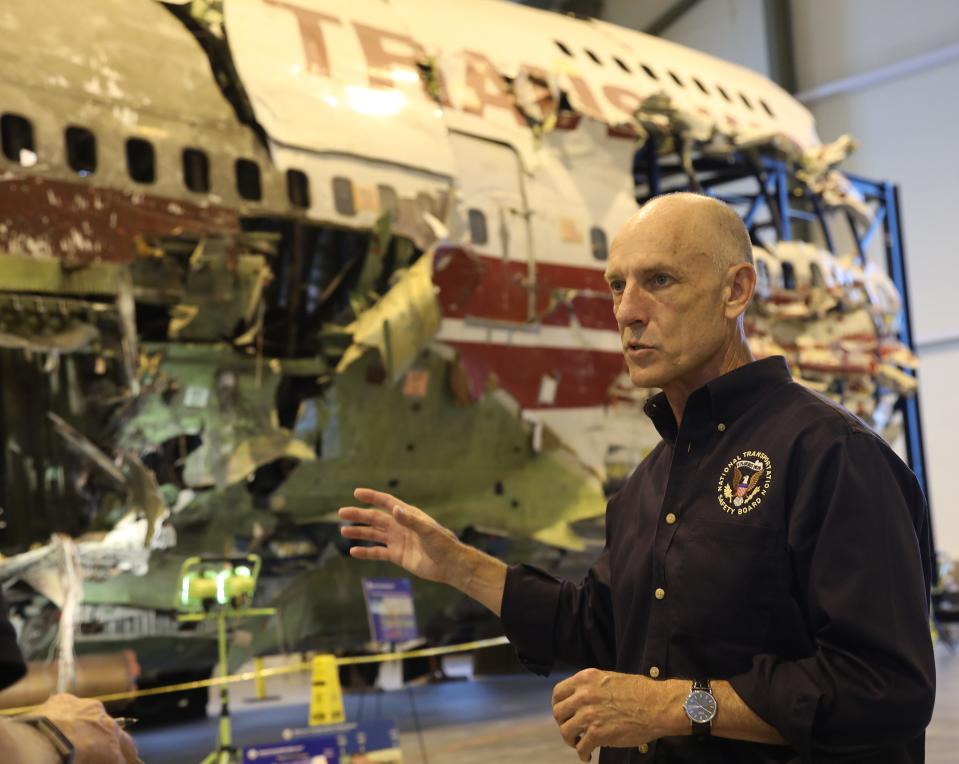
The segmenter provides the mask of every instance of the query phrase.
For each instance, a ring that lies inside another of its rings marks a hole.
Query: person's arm
[[[654,680],[648,677],[591,669],[587,669],[556,685],[553,695],[553,716],[566,743],[574,748],[582,761],[589,761],[593,750],[599,747],[636,747],[664,737],[691,735],[691,723],[683,708],[683,703],[692,686],[692,680],[682,679]],[[786,742],[777,730],[759,717],[747,706],[728,681],[711,681],[712,691],[717,701],[718,712],[712,723],[710,735],[758,743],[782,745]]]
[[[885,748],[916,746],[930,718],[935,696],[935,666],[929,626],[929,589],[932,561],[927,509],[916,480],[897,456],[873,434],[851,429],[794,470],[795,491],[788,538],[799,602],[803,605],[815,644],[814,656],[796,659],[770,654],[755,655],[751,669],[728,680],[745,703],[785,737],[804,762],[843,760],[853,757],[880,755]]]
[[[7,764],[60,764],[62,758],[50,740],[42,733],[30,726],[12,719],[0,719],[0,749],[3,753],[3,761]]]
[[[43,716],[52,721],[75,748],[74,764],[133,764],[139,761],[133,740],[107,713],[101,702],[58,693],[30,711],[30,716]],[[41,732],[15,718],[0,721],[0,748],[3,764],[59,764],[62,759],[52,742]]]
[[[373,505],[375,509],[344,507],[339,510],[340,518],[359,525],[344,526],[340,531],[345,538],[370,542],[377,546],[353,546],[349,553],[356,559],[389,561],[424,579],[448,584],[481,603],[502,619],[506,634],[517,650],[521,660],[531,671],[546,675],[557,660],[576,667],[590,666],[611,667],[614,663],[613,634],[607,555],[605,551],[591,568],[583,581],[577,584],[556,578],[532,566],[519,565],[508,568],[504,563],[465,544],[421,510],[388,494],[362,488],[353,493],[359,501]]]
[[[365,560],[385,560],[398,565],[417,577],[450,585],[485,606],[496,615],[500,616],[508,567],[503,562],[461,542],[452,532],[440,525],[423,511],[388,494],[360,487],[354,493],[355,499],[378,508],[343,507],[338,511],[341,519],[358,524],[341,527],[341,534],[348,539],[373,542],[378,546],[353,546],[349,552],[353,558]]]

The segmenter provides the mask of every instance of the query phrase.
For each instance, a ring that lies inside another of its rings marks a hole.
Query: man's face
[[[615,237],[605,274],[613,296],[615,314],[631,379],[639,387],[663,387],[687,377],[691,378],[722,348],[728,321],[724,314],[723,279],[705,238],[702,250],[691,244],[697,238],[688,231],[681,231],[674,220],[656,218],[642,221]]]

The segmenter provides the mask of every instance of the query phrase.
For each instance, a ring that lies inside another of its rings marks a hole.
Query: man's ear
[[[727,273],[728,296],[724,308],[726,318],[730,320],[736,319],[745,312],[754,295],[757,282],[757,275],[754,266],[748,263],[740,263],[731,267]]]

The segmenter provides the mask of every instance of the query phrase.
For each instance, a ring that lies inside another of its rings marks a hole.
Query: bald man
[[[375,543],[350,549],[356,559],[391,561],[419,577],[452,585],[496,613],[527,666],[544,675],[557,663],[583,669],[555,686],[552,711],[563,738],[585,762],[600,747],[602,764],[651,761],[744,764],[799,762],[916,763],[924,761],[924,731],[933,709],[935,674],[928,619],[932,559],[928,513],[916,478],[886,444],[855,417],[791,380],[784,358],[752,359],[742,321],[756,284],[748,234],[732,209],[708,197],[676,193],[649,202],[623,226],[612,244],[606,273],[630,378],[639,387],[662,389],[644,408],[663,438],[606,508],[606,547],[581,583],[561,581],[531,566],[508,566],[464,544],[421,510],[385,493],[359,488],[354,496],[375,508],[343,507],[344,537]]]

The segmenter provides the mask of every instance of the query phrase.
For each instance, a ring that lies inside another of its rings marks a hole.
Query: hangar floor
[[[347,693],[344,700],[348,719],[392,718],[399,722],[405,764],[479,764],[491,761],[528,764],[550,764],[579,761],[561,741],[549,712],[549,701],[555,678],[543,679],[529,674],[427,685],[412,689],[416,714],[406,691],[368,695]],[[242,686],[237,692],[238,700],[232,705],[235,736],[239,745],[277,741],[283,728],[303,726],[307,717],[306,690],[299,681],[280,688],[272,679],[267,692],[283,692],[283,700],[253,704],[242,699],[250,691]],[[216,734],[215,707],[211,702],[209,719],[172,726],[132,729],[144,761],[148,764],[197,764],[210,749]],[[938,693],[935,715],[927,733],[927,764],[954,764],[959,746],[959,652],[952,653],[943,648],[938,651]],[[422,745],[416,730],[416,715],[422,724]]]

